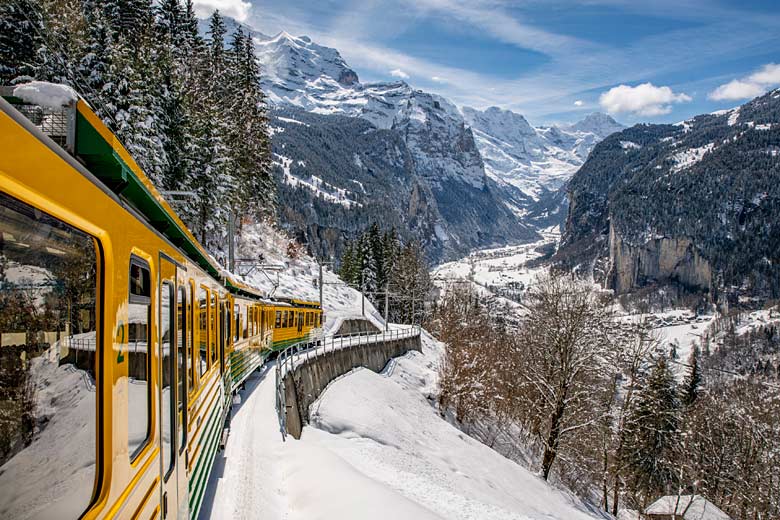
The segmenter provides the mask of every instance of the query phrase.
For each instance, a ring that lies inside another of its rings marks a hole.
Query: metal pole
[[[319,267],[319,295],[320,307],[322,310],[323,306],[323,266],[320,262]]]
[[[388,284],[386,284],[385,289],[385,307],[384,311],[385,325],[385,331],[389,330],[388,317],[389,299],[388,288]]]
[[[365,271],[364,269],[361,273],[361,300],[362,316],[365,317],[365,295],[364,297],[365,283],[364,279],[365,277]]]
[[[235,272],[235,224],[234,217],[232,209],[228,209],[228,244],[229,248],[228,252],[229,256],[229,272]]]

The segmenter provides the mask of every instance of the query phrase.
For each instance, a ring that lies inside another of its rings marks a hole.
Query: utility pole
[[[319,267],[319,297],[320,307],[322,310],[323,306],[323,265],[322,263],[318,263]]]
[[[385,331],[389,330],[388,318],[389,298],[389,289],[388,284],[386,284],[385,289],[385,307],[384,311],[385,325]]]
[[[231,207],[228,211],[228,255],[229,257],[228,268],[231,273],[235,272],[235,221],[233,211]]]

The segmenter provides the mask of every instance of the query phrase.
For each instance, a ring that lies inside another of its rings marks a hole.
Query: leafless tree
[[[521,414],[539,419],[532,426],[542,444],[543,452],[541,459],[540,475],[547,480],[564,438],[579,430],[594,426],[603,416],[605,400],[609,398],[609,361],[612,339],[610,334],[612,319],[607,300],[601,297],[589,283],[559,274],[551,274],[539,280],[528,293],[526,297],[528,312],[519,332],[515,355],[521,361],[518,365],[521,390],[518,395],[521,405]]]

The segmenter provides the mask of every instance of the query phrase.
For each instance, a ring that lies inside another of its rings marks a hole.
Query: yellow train
[[[263,294],[237,281],[216,265],[117,140],[81,99],[60,112],[0,100],[0,519],[197,518],[210,470],[228,425],[232,394],[272,351],[305,338],[323,320],[319,303],[294,300],[267,300]]]

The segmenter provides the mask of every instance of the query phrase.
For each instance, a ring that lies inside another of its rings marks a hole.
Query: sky
[[[535,125],[574,121],[593,111],[607,112],[625,125],[641,122],[677,122],[697,114],[731,108],[780,85],[780,0],[747,1],[653,0],[321,0],[312,3],[285,0],[193,0],[200,15],[217,9],[271,36],[283,30],[294,35],[307,35],[320,44],[337,48],[363,82],[403,79],[414,87],[443,95],[459,105],[480,108],[498,106],[523,114]]]

